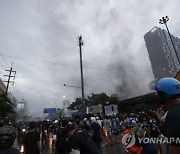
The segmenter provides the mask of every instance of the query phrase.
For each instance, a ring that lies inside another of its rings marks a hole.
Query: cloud
[[[53,102],[58,106],[62,106],[62,96],[65,95],[72,101],[77,97],[81,96],[81,90],[77,88],[70,88],[62,86],[64,83],[69,85],[80,86],[79,49],[77,45],[77,37],[81,34],[84,40],[84,46],[82,47],[84,71],[85,95],[87,96],[92,93],[105,92],[109,94],[118,93],[121,98],[127,98],[147,93],[149,92],[147,85],[149,81],[153,79],[153,76],[149,59],[143,36],[144,34],[155,26],[160,26],[164,29],[163,25],[158,25],[158,20],[165,15],[170,15],[170,20],[168,24],[171,31],[174,35],[179,37],[179,30],[178,26],[180,23],[177,12],[180,8],[178,0],[164,3],[164,1],[160,0],[147,1],[133,0],[128,1],[123,0],[119,1],[113,0],[104,1],[86,0],[87,1],[79,0],[75,1],[67,0],[57,1],[59,0],[34,0],[30,1],[14,0],[0,1],[0,16],[1,20],[0,33],[0,47],[2,55],[9,55],[13,56],[58,63],[58,64],[31,61],[5,57],[9,65],[14,62],[14,68],[17,72],[18,89],[29,103],[29,108],[32,113],[41,113],[44,107]],[[8,67],[1,57],[0,61],[8,70]],[[4,73],[4,68],[0,67],[0,71]],[[14,88],[17,88],[15,83]]]

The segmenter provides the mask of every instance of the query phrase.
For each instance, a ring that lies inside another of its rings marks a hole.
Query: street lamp
[[[177,57],[177,59],[180,66],[180,60],[178,55],[173,41],[170,33],[168,28],[167,23],[169,21],[169,17],[167,16],[163,17],[159,20],[159,22],[160,24],[164,24],[165,25],[169,36],[172,44],[173,46],[173,48]]]
[[[65,84],[63,86],[75,88],[78,88],[82,90],[82,99],[83,111],[84,115],[86,113],[86,109],[85,106],[86,108],[85,104],[84,91],[84,89],[82,87],[69,85]]]
[[[78,86],[73,86],[65,84],[63,86],[76,88],[82,88]],[[63,97],[64,97],[64,96],[63,95]]]

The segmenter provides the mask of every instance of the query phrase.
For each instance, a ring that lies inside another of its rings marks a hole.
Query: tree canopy
[[[114,104],[118,104],[119,102],[119,98],[115,96],[109,96],[105,93],[101,93],[97,94],[92,93],[91,96],[88,96],[87,99],[85,99],[86,106],[95,106],[101,104],[101,105]],[[69,107],[70,110],[74,110],[83,111],[82,99],[80,96],[78,99],[77,97],[73,103],[72,101],[72,103]]]
[[[10,115],[10,114],[14,113],[14,110],[10,100],[6,94],[1,94],[0,97],[0,118],[3,119]]]

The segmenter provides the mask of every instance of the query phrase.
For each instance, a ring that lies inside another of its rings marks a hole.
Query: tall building
[[[167,31],[158,27],[155,27],[152,29],[144,35],[145,43],[146,41],[146,46],[148,51],[151,64],[153,73],[155,78],[159,78],[167,76],[171,77],[175,77],[176,73],[179,72],[180,68],[180,65],[171,41]],[[175,45],[176,50],[179,57],[180,57],[180,39],[171,35],[173,42]]]
[[[70,101],[66,99],[64,99],[63,102],[63,117],[69,118],[67,117],[72,117],[72,113],[71,112],[68,108],[70,105]]]
[[[63,102],[63,109],[64,111],[68,111],[68,107],[70,106],[70,101],[66,99],[64,99]]]

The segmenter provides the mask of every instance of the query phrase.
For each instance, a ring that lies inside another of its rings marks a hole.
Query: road
[[[107,144],[102,144],[102,154],[126,154],[126,152],[124,150],[123,146],[121,142],[117,143],[111,143],[110,146],[105,145]]]
[[[101,146],[102,154],[126,154],[123,147],[122,143],[120,142],[121,140],[119,136],[118,141],[116,144],[114,140],[112,140],[111,144],[109,146],[106,144],[104,138]],[[52,136],[50,135],[49,139],[49,143],[42,149],[42,154],[52,154]],[[24,146],[22,144],[18,144],[18,143],[17,139],[14,144],[14,147],[19,149],[20,153],[23,154],[24,152]]]

